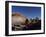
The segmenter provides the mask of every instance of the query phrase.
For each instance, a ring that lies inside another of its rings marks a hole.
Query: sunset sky
[[[32,7],[20,6],[12,6],[12,13],[14,13],[18,12],[29,18],[32,18],[37,17],[41,18],[41,7]]]

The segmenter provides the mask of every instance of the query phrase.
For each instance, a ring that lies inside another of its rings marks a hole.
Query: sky
[[[33,7],[21,6],[12,6],[12,13],[14,13],[18,12],[22,14],[28,18],[33,18],[37,17],[41,18],[41,7]]]

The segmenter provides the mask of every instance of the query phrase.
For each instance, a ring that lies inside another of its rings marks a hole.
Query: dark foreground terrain
[[[38,21],[38,22],[35,23],[30,23],[29,25],[27,22],[23,25],[22,26],[24,26],[24,27],[21,27],[21,25],[18,25],[13,27],[12,28],[13,31],[16,31],[16,30],[40,30],[41,29],[41,20]],[[18,27],[17,29],[16,27]],[[25,26],[24,25],[25,25]]]

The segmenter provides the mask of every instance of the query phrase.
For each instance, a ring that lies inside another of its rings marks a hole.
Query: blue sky
[[[12,13],[16,12],[14,13],[18,12],[29,18],[32,18],[37,17],[41,18],[41,7],[33,7],[21,6],[12,6]]]

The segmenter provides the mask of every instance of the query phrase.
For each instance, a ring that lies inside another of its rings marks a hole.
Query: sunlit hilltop
[[[19,13],[15,13],[13,14],[12,15],[12,23],[16,23],[14,24],[19,23],[25,23],[26,17]]]

